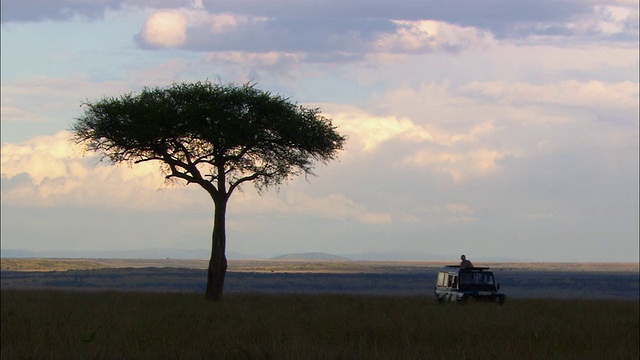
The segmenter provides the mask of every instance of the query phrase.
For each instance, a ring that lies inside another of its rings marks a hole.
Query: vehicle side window
[[[490,274],[486,274],[484,278],[484,283],[487,284],[494,284],[494,280],[492,275]]]

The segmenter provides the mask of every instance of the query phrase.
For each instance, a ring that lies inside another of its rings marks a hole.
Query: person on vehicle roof
[[[473,268],[473,263],[472,265],[471,261],[467,260],[465,255],[461,255],[460,269],[461,268]]]

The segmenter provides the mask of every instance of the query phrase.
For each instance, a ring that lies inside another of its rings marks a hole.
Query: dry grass
[[[56,271],[79,270],[88,270],[109,267],[98,261],[93,260],[75,259],[25,259],[3,258],[0,263],[2,271]]]
[[[637,301],[573,300],[513,300],[502,306],[482,303],[456,304],[437,304],[432,297],[402,297],[323,295],[260,295],[240,294],[228,295],[219,303],[205,303],[200,294],[42,291],[2,291],[2,320],[1,359],[45,358],[50,359],[120,359],[124,358],[147,359],[165,358],[180,359],[429,359],[592,359],[598,358],[637,359],[639,355],[639,308]]]
[[[427,268],[438,268],[456,261],[443,262],[439,261],[328,261],[324,260],[314,261],[274,260],[231,260],[229,264],[229,271],[242,272],[273,272],[296,273],[318,272],[325,273],[357,273],[398,272],[417,271]],[[1,270],[24,271],[47,271],[86,270],[104,268],[131,268],[160,267],[206,269],[208,265],[208,260],[160,259],[44,259],[2,258],[1,263]],[[578,271],[639,272],[639,263],[558,263],[536,262],[494,262],[492,263],[477,263],[476,266],[489,266],[495,269],[502,270],[535,271]]]

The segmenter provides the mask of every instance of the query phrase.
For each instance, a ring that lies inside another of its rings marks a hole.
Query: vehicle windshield
[[[473,272],[465,273],[461,272],[459,275],[460,286],[461,288],[481,290],[483,289],[490,290],[494,289],[494,278],[493,273],[489,272]]]

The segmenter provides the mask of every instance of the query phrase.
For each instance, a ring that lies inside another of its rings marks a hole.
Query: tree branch
[[[256,172],[254,174],[237,179],[236,181],[229,184],[229,188],[228,193],[229,195],[240,185],[245,182],[250,181],[256,180],[262,176],[266,177],[270,177],[272,175],[266,172]]]

